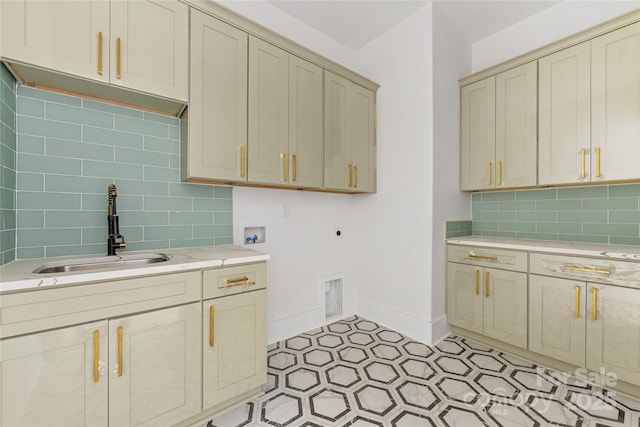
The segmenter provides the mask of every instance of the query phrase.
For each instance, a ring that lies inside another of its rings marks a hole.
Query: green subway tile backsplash
[[[121,231],[127,242],[127,250],[148,250],[232,243],[232,188],[180,183],[179,162],[179,119],[67,95],[16,85],[11,74],[1,66],[0,127],[0,226],[0,264],[19,258],[27,258],[106,253],[107,184],[114,183],[118,189],[117,205]]]
[[[625,184],[623,185],[612,185],[550,189],[529,190],[488,193],[473,193],[472,198],[472,235],[485,236],[508,237],[528,239],[640,245],[640,184]]]

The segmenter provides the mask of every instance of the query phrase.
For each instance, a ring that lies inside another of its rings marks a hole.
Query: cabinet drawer
[[[248,264],[244,265],[207,270],[203,271],[203,299],[213,298],[240,293],[250,290],[262,289],[266,287],[266,263],[262,263]]]
[[[448,245],[448,261],[468,264],[473,265],[490,267],[508,270],[527,272],[528,262],[527,253],[510,250],[504,250],[492,248],[472,246]]]
[[[121,280],[65,287],[4,295],[0,312],[0,338],[56,328],[144,311],[201,300],[199,271],[190,272]]]
[[[634,262],[613,260],[598,258],[592,258],[535,253],[530,253],[530,273],[534,274],[574,279],[590,282],[619,285],[636,288],[640,288],[640,263]]]

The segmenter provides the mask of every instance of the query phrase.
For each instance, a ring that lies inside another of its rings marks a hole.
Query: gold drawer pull
[[[575,317],[578,318],[580,317],[580,287],[578,286],[576,286],[575,291]]]
[[[99,331],[97,330],[95,331],[94,332],[94,347],[93,370],[93,375],[94,383],[97,383],[99,380]]]
[[[502,185],[502,161],[500,161],[498,162],[497,171],[497,185]]]
[[[470,254],[469,252],[469,258],[485,260],[492,261],[498,261],[498,257],[493,256],[477,255],[471,252]]]
[[[595,150],[596,158],[596,177],[601,177],[601,167],[600,163],[601,159],[601,150],[598,146]]]
[[[121,79],[121,40],[119,36],[117,39],[117,54],[116,71],[116,75],[117,79]]]
[[[476,270],[475,273],[475,294],[478,295],[479,295],[479,270]]]
[[[247,282],[249,281],[249,277],[247,276],[242,277],[237,279],[227,279],[226,282],[227,285],[238,284],[238,283]]]
[[[595,288],[593,288],[592,293],[592,320],[595,321],[597,320],[597,289]]]
[[[102,32],[99,32],[98,35],[98,74],[101,75],[103,74],[103,37]]]
[[[123,374],[123,328],[119,327],[117,331],[118,337],[118,377],[121,377]]]
[[[610,275],[612,271],[606,270],[596,269],[586,268],[574,266],[563,266],[563,270],[566,271],[572,271],[585,272],[601,274],[606,275]]]
[[[489,298],[489,271],[485,272],[485,297],[488,298]]]
[[[358,169],[357,165],[354,165],[354,173],[355,177],[354,184],[354,188],[357,188],[358,186]]]
[[[353,164],[349,164],[348,166],[349,170],[349,187],[353,187]]]
[[[241,166],[241,177],[244,177],[245,175],[246,154],[246,150],[244,145],[242,145],[240,146],[241,156]]]
[[[210,347],[214,347],[214,332],[215,310],[213,305],[211,306],[210,307],[210,324],[209,339],[209,343]]]
[[[491,186],[492,184],[492,164],[490,161],[488,164],[488,185]]]
[[[585,178],[586,174],[585,173],[585,159],[586,151],[585,149],[581,149],[580,151],[581,155],[581,173],[580,178]]]
[[[297,179],[297,157],[294,153],[292,156],[293,168],[293,181],[294,183]]]
[[[288,153],[285,153],[282,155],[284,164],[283,169],[283,181],[287,182],[289,179],[289,157]]]

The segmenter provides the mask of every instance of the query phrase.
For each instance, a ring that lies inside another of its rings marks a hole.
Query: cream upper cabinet
[[[275,46],[251,36],[249,44],[249,102],[248,127],[249,131],[248,180],[256,183],[316,188],[322,188],[323,148],[323,112],[322,69]]]
[[[588,182],[591,176],[589,165],[591,143],[590,114],[591,103],[590,80],[590,43],[586,42],[541,58],[539,62],[539,185],[545,185],[580,182]]]
[[[7,339],[1,342],[0,363],[0,426],[108,426],[108,373],[107,366],[108,330],[106,321],[81,325]]]
[[[591,115],[591,169],[592,181],[605,181],[635,179],[640,178],[640,22],[595,38],[591,42]]]
[[[165,0],[69,1],[40,1],[18,0],[2,2],[2,54],[4,58],[94,80],[105,82],[159,96],[187,101],[188,88],[189,7],[175,0]]]
[[[228,182],[245,182],[247,178],[247,98],[248,34],[217,19],[196,10],[191,9],[190,99],[189,107],[182,119],[183,131],[181,138],[182,153],[181,157],[183,178],[194,180],[216,180]]]
[[[376,187],[375,154],[375,97],[374,93],[330,72],[325,71],[325,128],[324,137],[325,163],[324,184],[327,189],[344,190],[358,192],[374,192]]]

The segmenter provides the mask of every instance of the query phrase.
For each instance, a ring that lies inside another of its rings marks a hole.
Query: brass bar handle
[[[293,168],[293,181],[294,183],[297,179],[297,157],[294,153],[292,156]]]
[[[503,162],[499,161],[497,167],[497,185],[502,185],[502,163]]]
[[[586,151],[585,149],[581,149],[581,173],[580,177],[583,178],[585,178],[585,159]]]
[[[488,298],[489,298],[489,271],[485,272],[485,297]]]
[[[349,185],[347,186],[352,187],[353,185],[353,164],[350,164],[348,165],[349,169]]]
[[[357,165],[354,165],[354,173],[355,177],[354,184],[354,188],[357,188],[358,186],[358,169]]]
[[[210,319],[209,338],[209,345],[210,347],[214,347],[214,338],[215,332],[214,334],[215,328],[215,309],[213,305],[210,306],[210,311],[209,315]]]
[[[117,54],[116,71],[116,75],[117,79],[121,79],[121,39],[119,36],[117,39]]]
[[[498,257],[493,256],[477,255],[475,253],[471,252],[469,254],[469,258],[485,260],[492,261],[498,261]]]
[[[475,294],[478,295],[479,295],[479,270],[476,270],[475,273]]]
[[[595,321],[597,320],[597,289],[595,288],[593,288],[592,293],[592,320]]]
[[[490,161],[488,164],[488,184],[489,186],[492,185],[492,164]]]
[[[289,177],[289,160],[288,153],[284,153],[283,156],[284,165],[283,170],[283,179],[285,182],[288,181]]]
[[[243,145],[240,146],[241,156],[241,177],[245,177],[246,150],[245,146]]]
[[[562,267],[564,271],[572,271],[585,272],[601,274],[606,275],[610,275],[612,271],[601,269],[594,269],[581,267],[566,265]]]
[[[103,37],[102,32],[99,32],[98,35],[98,75],[103,75]]]
[[[95,384],[99,381],[99,330],[95,330],[93,336],[94,351],[93,364],[93,378]]]
[[[595,149],[596,159],[596,177],[600,177],[601,175],[601,169],[600,165],[601,155],[601,151],[600,147],[598,147]]]
[[[123,374],[123,328],[119,327],[117,331],[118,335],[118,377],[121,377]]]
[[[580,317],[580,287],[578,286],[576,286],[575,291],[575,317],[578,318]]]
[[[227,279],[226,282],[227,285],[235,284],[249,281],[249,277],[247,276],[242,277],[237,279]]]

